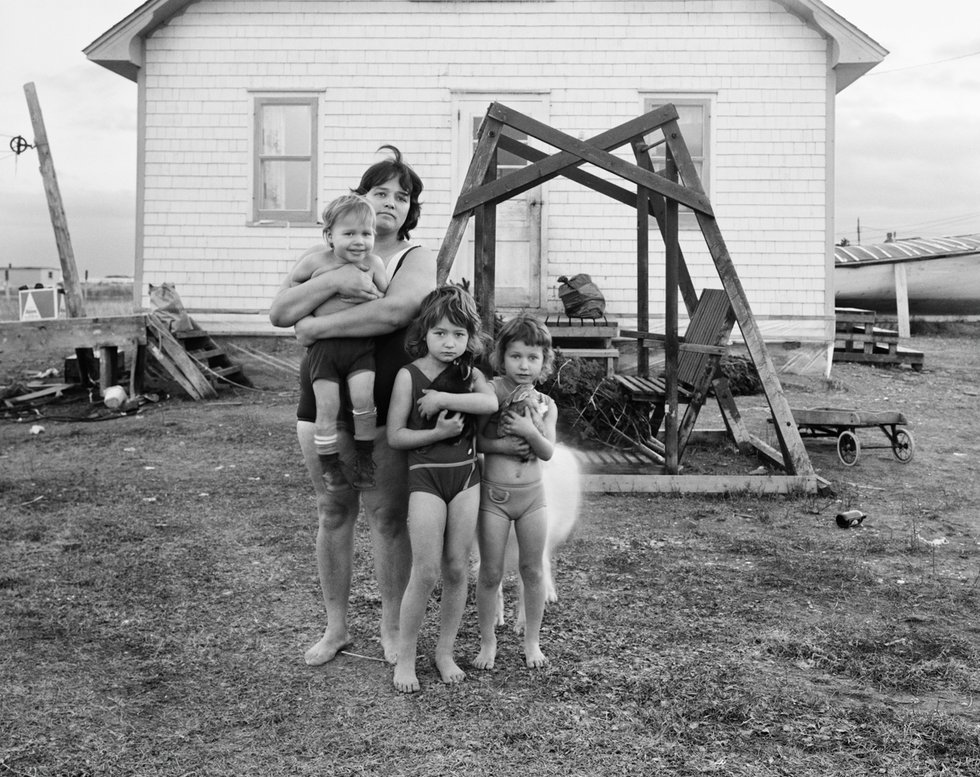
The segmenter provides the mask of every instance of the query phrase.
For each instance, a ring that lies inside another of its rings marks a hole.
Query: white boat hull
[[[834,265],[835,306],[869,309],[884,313],[896,313],[896,266],[902,266],[905,270],[910,315],[980,315],[980,253],[949,256],[860,262]]]

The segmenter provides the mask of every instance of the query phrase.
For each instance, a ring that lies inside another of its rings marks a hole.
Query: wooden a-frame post
[[[677,237],[677,209],[680,204],[693,210],[759,376],[771,410],[782,454],[776,457],[789,475],[816,477],[764,342],[677,123],[678,116],[673,106],[668,104],[584,141],[577,139],[500,104],[492,103],[488,108],[473,157],[437,259],[437,279],[440,284],[446,280],[470,216],[482,213],[477,241],[486,240],[489,232],[485,221],[493,216],[492,206],[561,175],[655,217],[667,250],[667,276],[666,303],[668,412],[676,412],[677,350],[677,292],[679,288],[689,313],[698,301]],[[475,293],[492,328],[494,290],[483,288],[493,274],[481,265],[493,258],[493,249],[479,244],[474,248],[478,266]],[[645,137],[655,131],[664,132],[668,166],[665,176],[652,171],[652,165],[640,163],[640,155],[649,158]],[[517,154],[531,163],[498,179],[492,173],[498,148]],[[549,156],[501,133],[503,124],[561,150]],[[634,192],[577,169],[587,162],[635,184]],[[674,430],[667,433],[667,467],[676,473],[678,446],[675,417]],[[639,164],[632,164],[608,152],[631,142]],[[646,231],[647,219],[637,214],[638,231]],[[638,247],[638,263],[647,249]],[[649,290],[637,289],[642,299]],[[731,401],[730,393],[718,402]]]

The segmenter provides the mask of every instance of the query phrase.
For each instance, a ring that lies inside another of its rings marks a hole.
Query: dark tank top
[[[386,424],[395,378],[400,368],[412,361],[405,349],[405,342],[408,326],[385,335],[375,337],[375,377],[374,392],[377,411],[377,425],[382,427]],[[409,253],[418,246],[414,245],[403,250],[393,271],[389,276],[389,282],[395,277]]]

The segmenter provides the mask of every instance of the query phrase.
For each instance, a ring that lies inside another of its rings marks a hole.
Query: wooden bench
[[[735,315],[726,291],[717,289],[704,289],[680,343],[677,366],[678,402],[686,405],[684,415],[678,427],[678,461],[681,456],[699,413],[716,378],[722,357],[727,353],[729,339],[735,322]],[[659,432],[666,410],[666,378],[663,374],[656,377],[616,375],[615,379],[634,401],[652,403],[651,431],[654,436]],[[664,335],[640,331],[624,330],[621,335],[642,341],[649,340],[664,341]],[[715,386],[717,392],[727,394],[718,401],[731,399],[725,382]]]
[[[599,320],[575,319],[549,319],[545,322],[552,336],[554,347],[566,357],[597,359],[604,360],[606,365],[606,375],[612,377],[615,373],[620,351],[613,345],[613,341],[619,334],[619,326],[617,322],[611,322],[604,319]]]

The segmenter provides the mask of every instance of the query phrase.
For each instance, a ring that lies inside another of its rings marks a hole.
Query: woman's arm
[[[530,416],[523,412],[519,413],[515,411],[507,412],[501,422],[501,428],[505,433],[515,435],[525,440],[534,454],[541,460],[548,460],[553,456],[556,437],[557,407],[553,399],[548,397],[548,407],[542,419],[545,431],[539,431]]]
[[[443,410],[465,413],[472,415],[488,415],[494,413],[498,408],[498,401],[493,387],[486,379],[480,370],[473,368],[473,379],[471,391],[467,393],[454,393],[430,390],[424,390],[423,395],[418,401],[419,410],[424,417],[428,418],[436,415]]]
[[[463,416],[450,417],[446,411],[440,413],[435,429],[415,430],[406,427],[411,408],[412,380],[408,371],[403,368],[397,373],[388,413],[387,436],[389,446],[394,449],[409,450],[425,446],[456,436],[462,432],[464,423]]]
[[[383,297],[370,300],[345,310],[325,316],[303,318],[295,323],[297,338],[302,345],[309,345],[319,339],[341,337],[370,337],[387,334],[404,327],[417,315],[421,301],[435,286],[435,257],[426,249],[417,246],[405,256],[403,265],[392,280],[386,293]]]
[[[310,316],[317,307],[331,297],[339,295],[353,299],[374,300],[380,295],[375,287],[371,273],[362,271],[354,265],[347,265],[311,278],[307,268],[327,249],[321,245],[306,250],[282,283],[270,306],[270,320],[275,326],[284,327],[293,326],[305,317]]]

